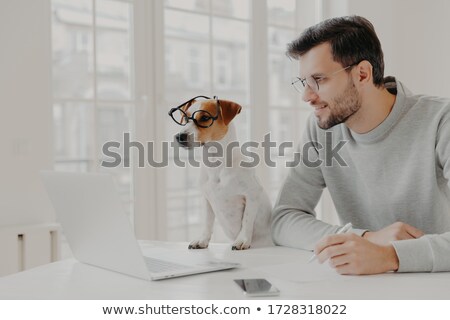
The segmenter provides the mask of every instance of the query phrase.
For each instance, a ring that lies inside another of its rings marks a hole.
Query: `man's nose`
[[[306,85],[303,91],[302,96],[302,100],[306,102],[310,102],[316,100],[318,96],[317,93],[312,90],[309,85]]]

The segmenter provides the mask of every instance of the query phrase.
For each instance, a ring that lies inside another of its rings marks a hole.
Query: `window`
[[[217,88],[224,90],[230,90],[232,82],[232,73],[234,70],[232,62],[233,58],[233,52],[226,49],[227,48],[222,49],[217,48],[217,55],[215,61],[217,61],[217,65],[215,75],[215,81]]]
[[[55,170],[86,172],[95,171],[112,173],[115,177],[128,212],[131,219],[133,210],[133,191],[132,170],[128,168],[107,169],[100,166],[102,159],[101,146],[108,141],[123,141],[123,133],[134,131],[134,101],[132,76],[133,72],[132,37],[133,32],[132,23],[133,4],[125,1],[99,0],[52,0],[52,41],[55,156]]]
[[[179,150],[181,159],[188,164],[184,167],[174,165],[174,148],[168,148],[168,167],[156,168],[147,165],[142,169],[123,167],[107,169],[99,165],[103,159],[102,146],[107,141],[123,141],[125,133],[146,146],[146,157],[161,162],[163,142],[170,143],[180,128],[167,117],[168,109],[197,95],[213,96],[238,102],[244,107],[241,113],[235,120],[239,141],[262,141],[263,135],[270,132],[272,141],[297,143],[302,133],[309,110],[290,86],[290,78],[297,73],[297,66],[285,57],[286,44],[294,38],[314,14],[314,8],[309,1],[295,0],[79,0],[52,0],[52,32],[55,148],[55,166],[57,170],[110,172],[115,176],[130,217],[135,219],[135,229],[139,238],[186,241],[199,234],[204,210],[203,199],[198,182],[199,170],[188,163],[189,159],[199,160],[200,151]],[[277,164],[276,169],[261,165],[256,169],[273,202],[286,173],[285,158],[273,150],[272,158]],[[222,236],[218,228],[213,240],[221,240]],[[125,152],[122,147],[118,150],[124,161]]]
[[[200,51],[194,46],[188,50],[189,55],[188,59],[187,69],[185,73],[185,82],[189,84],[193,88],[198,88],[202,87],[203,83],[206,79],[202,78],[202,74],[201,70],[203,58]]]

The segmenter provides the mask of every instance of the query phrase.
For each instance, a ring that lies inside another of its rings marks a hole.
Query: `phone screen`
[[[235,283],[238,284],[245,293],[250,296],[271,296],[279,294],[279,290],[275,287],[269,282],[265,279],[234,279]]]

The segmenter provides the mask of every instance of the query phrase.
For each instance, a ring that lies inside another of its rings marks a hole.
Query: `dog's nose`
[[[183,132],[182,132],[175,135],[175,139],[178,143],[180,145],[185,148],[190,148],[192,147],[191,142],[192,144],[192,138],[190,134]]]
[[[176,137],[177,142],[181,144],[186,144],[188,141],[188,135],[189,134],[181,132],[183,133],[180,133],[176,134],[175,139]]]

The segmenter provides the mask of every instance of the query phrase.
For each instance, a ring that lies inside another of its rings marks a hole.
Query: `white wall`
[[[446,0],[425,1],[421,0],[400,0],[392,1],[386,0],[372,1],[364,1],[350,0],[350,13],[365,15],[369,18],[373,17],[376,29],[383,33],[383,39],[389,44],[390,48],[385,57],[387,67],[386,74],[396,75],[400,79],[414,92],[445,96],[450,97],[450,83],[447,76],[450,71],[450,44],[448,40],[450,27],[450,2]]]
[[[448,78],[450,71],[450,33],[450,0],[436,0],[430,1],[418,0],[324,0],[324,18],[348,14],[356,14],[368,18],[374,25],[382,44],[385,56],[385,75],[394,75],[415,93],[420,93],[450,97],[450,82]]]
[[[50,56],[50,15],[49,0],[1,0],[0,6],[0,142],[0,226],[19,224],[27,224],[54,221],[53,212],[39,180],[38,173],[40,169],[52,169],[52,122]]]

